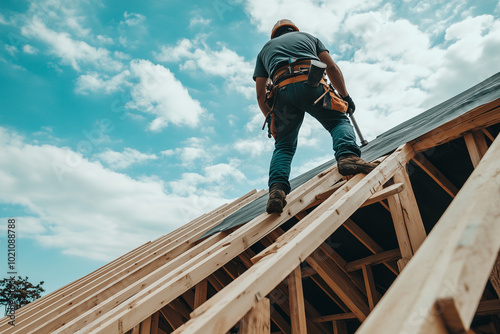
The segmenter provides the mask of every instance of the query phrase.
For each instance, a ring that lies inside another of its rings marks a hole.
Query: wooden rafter
[[[413,161],[425,172],[445,191],[453,198],[455,197],[458,192],[458,188],[443,174],[422,154],[420,153],[415,155]]]
[[[500,199],[500,159],[500,139],[495,141],[434,228],[424,244],[357,332],[361,334],[396,333],[448,333],[448,329],[462,327],[461,330],[468,330],[491,270],[497,257],[500,246],[500,226],[497,219],[500,214],[500,207],[491,203]],[[442,312],[434,312],[438,308]]]
[[[321,244],[323,239],[331,234],[383,184],[408,162],[412,158],[413,152],[409,146],[403,146],[382,162],[374,171],[367,175],[341,198],[331,202],[331,197],[324,202],[315,210],[286,233],[287,237],[278,239],[275,244],[280,243],[279,247],[256,263],[232,283],[192,313],[192,318],[181,328],[175,333],[204,333],[212,331],[216,323],[220,331],[224,331],[232,326],[231,322],[243,316],[250,309],[255,295],[266,295],[270,291],[307,257]],[[324,212],[315,218],[314,212]]]

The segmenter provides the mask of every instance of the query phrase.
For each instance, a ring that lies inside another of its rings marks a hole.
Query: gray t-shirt
[[[264,46],[257,57],[256,64],[253,76],[254,81],[258,77],[262,77],[269,78],[274,72],[277,69],[288,64],[290,57],[293,60],[299,60],[310,59],[319,60],[318,55],[324,51],[328,51],[322,42],[317,38],[305,32],[290,32],[270,40]]]

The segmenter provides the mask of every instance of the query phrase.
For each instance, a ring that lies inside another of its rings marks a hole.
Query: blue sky
[[[498,55],[500,51],[500,6],[498,1],[398,1],[362,0],[322,1],[318,0],[288,1],[145,1],[49,0],[25,1],[3,0],[0,5],[0,198],[1,243],[5,245],[7,219],[14,216],[18,223],[18,272],[37,281],[44,280],[48,292],[59,288],[147,241],[155,239],[197,217],[254,189],[266,188],[267,170],[274,143],[260,130],[263,118],[256,104],[252,75],[256,55],[267,40],[272,26],[280,18],[291,18],[302,31],[310,32],[322,40],[343,71],[349,91],[357,106],[357,120],[365,136],[369,139],[498,72]],[[307,117],[301,132],[292,171],[293,177],[332,158],[329,135],[313,120]],[[7,273],[5,255],[0,262],[2,273]]]

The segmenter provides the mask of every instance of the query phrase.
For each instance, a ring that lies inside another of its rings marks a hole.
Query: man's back
[[[272,39],[264,45],[257,58],[257,65],[255,70],[254,77],[268,77],[278,68],[287,64],[290,57],[294,60],[309,59],[319,60],[318,55],[324,51],[328,51],[322,42],[315,37],[307,33],[298,31],[285,34],[281,36]]]

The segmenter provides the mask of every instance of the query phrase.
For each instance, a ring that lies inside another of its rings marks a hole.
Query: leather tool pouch
[[[336,93],[334,89],[323,83],[323,87],[325,91],[324,96],[321,102],[322,102],[322,107],[329,110],[335,110],[344,113],[346,113],[348,106],[347,102],[346,102]]]

